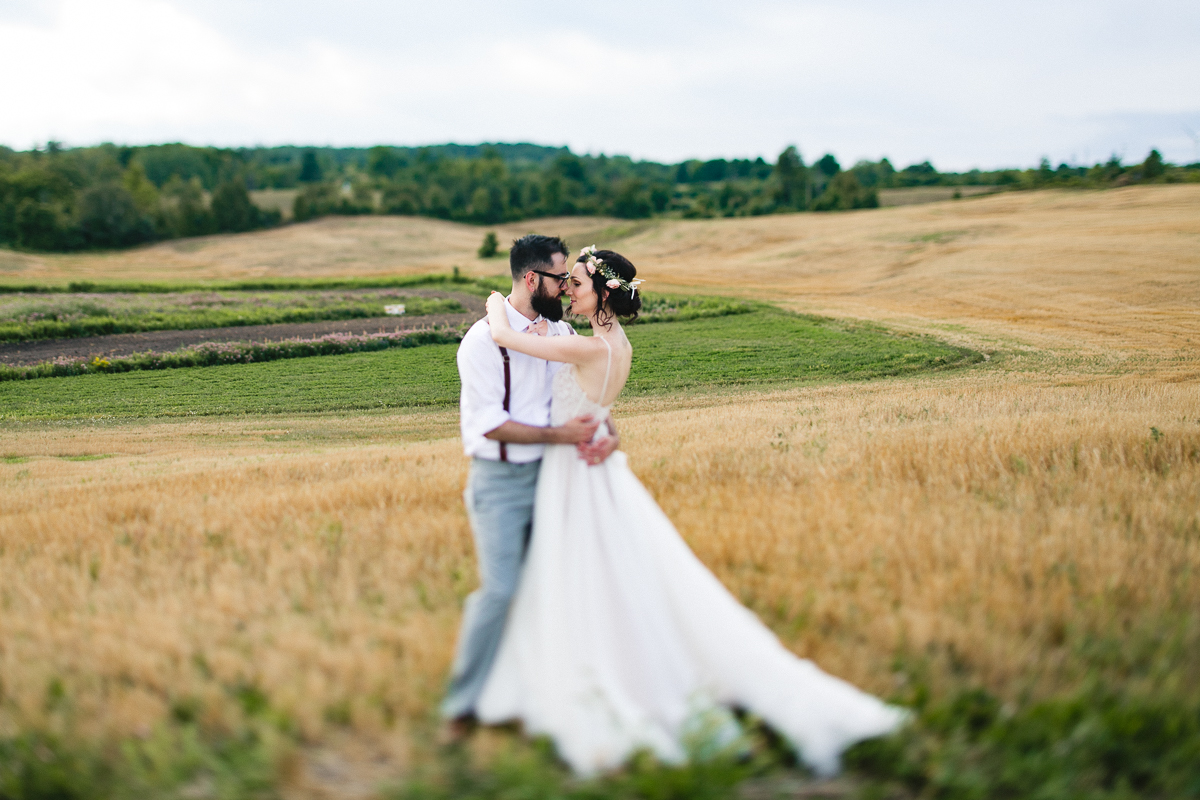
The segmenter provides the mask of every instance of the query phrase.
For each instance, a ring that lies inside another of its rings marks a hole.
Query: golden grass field
[[[632,466],[701,558],[797,652],[875,693],[896,692],[896,657],[925,659],[931,687],[982,685],[1009,701],[1067,691],[1084,677],[1076,657],[1082,641],[1154,639],[1166,626],[1200,640],[1200,243],[1200,187],[1167,185],[1087,193],[1027,193],[851,213],[701,221],[549,220],[498,227],[502,239],[533,229],[623,250],[654,288],[760,296],[798,310],[869,319],[970,344],[988,353],[991,361],[969,370],[902,380],[638,400],[618,405],[617,418]],[[192,703],[214,725],[236,726],[241,711],[229,688],[255,685],[294,722],[305,744],[287,780],[296,797],[359,793],[416,758],[449,665],[461,600],[474,586],[473,553],[460,495],[466,470],[453,412],[13,424],[0,431],[0,732],[36,723],[63,724],[64,710],[47,703],[47,687],[60,682],[74,728],[91,736],[145,734],[181,703]],[[495,274],[504,264],[474,258],[482,229],[427,220],[349,217],[258,233],[162,244],[123,254],[52,256],[0,253],[0,275],[21,280],[423,273],[459,265],[469,272]],[[1174,676],[1180,695],[1200,693],[1200,674]]]

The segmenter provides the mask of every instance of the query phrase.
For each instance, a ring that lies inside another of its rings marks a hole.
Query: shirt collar
[[[505,301],[507,315],[511,327],[516,331],[522,332],[531,325],[540,321],[544,318],[539,314],[534,320],[530,320],[514,308],[507,297]]]

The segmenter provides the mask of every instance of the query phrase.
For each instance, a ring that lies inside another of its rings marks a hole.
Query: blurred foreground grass
[[[619,422],[631,464],[702,561],[794,651],[868,691],[903,702],[918,713],[914,728],[849,753],[847,780],[814,788],[766,741],[750,763],[724,762],[678,770],[641,763],[597,783],[575,783],[538,747],[502,731],[478,737],[464,756],[434,749],[432,713],[448,668],[462,597],[474,587],[472,545],[460,498],[464,466],[451,411],[14,424],[3,430],[0,469],[0,741],[5,797],[300,797],[367,796],[391,780],[395,797],[680,797],[733,795],[772,797],[779,791],[936,798],[1195,797],[1200,692],[1200,445],[1196,387],[1125,383],[1019,384],[1003,369],[973,369],[911,379],[633,398]],[[323,784],[319,768],[333,751],[354,786]]]

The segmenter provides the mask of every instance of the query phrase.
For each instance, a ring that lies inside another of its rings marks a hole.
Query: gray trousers
[[[476,458],[471,463],[464,499],[475,541],[481,585],[466,601],[449,688],[440,710],[444,718],[451,719],[473,712],[499,647],[510,603],[517,588],[524,556],[532,529],[532,518],[540,461],[522,464],[490,461]]]

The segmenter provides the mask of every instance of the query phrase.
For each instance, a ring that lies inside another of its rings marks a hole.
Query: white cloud
[[[365,69],[336,48],[317,41],[297,53],[250,53],[237,49],[217,31],[161,0],[120,0],[100,3],[83,0],[64,0],[49,26],[16,21],[0,23],[0,73],[22,77],[0,84],[0,106],[11,110],[0,124],[0,137],[19,145],[55,136],[74,141],[113,139],[193,138],[195,131],[229,129],[270,137],[279,123],[300,122],[310,111],[312,98],[319,98],[320,111],[353,114],[363,106]]]
[[[1200,129],[1200,6],[1180,0],[1075,3],[1016,0],[1002,5],[949,2],[780,2],[769,0],[648,4],[631,0],[573,6],[528,0],[497,4],[460,0],[435,4],[378,0],[293,0],[62,0],[56,4],[23,1],[0,7],[0,74],[18,78],[0,83],[0,141],[21,147],[53,137],[71,142],[178,140],[229,145],[283,142],[349,144],[522,140],[660,159],[773,154],[795,142],[809,159],[831,150],[845,162],[888,155],[901,164],[929,158],[943,168],[1030,164],[1040,157],[1100,160],[1116,149],[1132,160],[1157,145],[1174,161],[1200,158],[1184,128]]]

